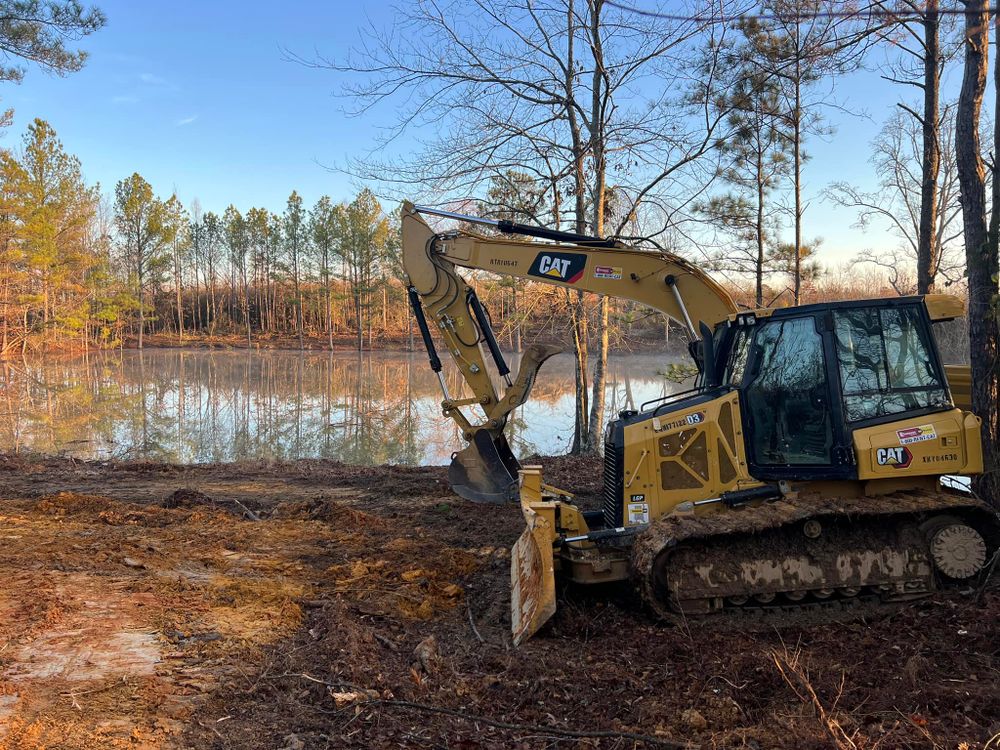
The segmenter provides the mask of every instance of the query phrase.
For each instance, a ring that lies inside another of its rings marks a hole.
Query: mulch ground
[[[0,466],[0,749],[81,748],[548,748],[577,747],[830,748],[993,748],[1000,725],[998,674],[1000,588],[949,594],[866,620],[752,631],[697,622],[668,626],[655,623],[627,587],[563,588],[553,622],[518,649],[509,636],[509,548],[522,529],[517,507],[472,506],[449,493],[443,468],[362,468],[321,461],[184,467],[5,457]],[[584,459],[542,459],[547,482],[580,491],[585,505],[598,501],[600,462]]]

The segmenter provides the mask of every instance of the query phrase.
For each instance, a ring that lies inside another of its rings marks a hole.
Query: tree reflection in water
[[[422,355],[401,353],[325,353],[216,351],[167,349],[110,353],[77,357],[50,357],[0,363],[0,449],[69,455],[80,458],[129,458],[183,463],[246,460],[285,460],[320,457],[358,464],[445,464],[462,441],[453,423],[441,415],[439,386]],[[516,454],[556,454],[569,450],[573,421],[573,371],[571,358],[562,354],[546,363],[537,380],[531,401],[511,416],[508,432]],[[667,354],[609,358],[608,414],[683,388],[656,375],[670,359]],[[464,393],[458,371],[450,367],[445,373],[452,396]],[[515,372],[518,357],[511,354]]]

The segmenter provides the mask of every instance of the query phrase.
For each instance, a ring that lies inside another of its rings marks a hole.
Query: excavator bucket
[[[527,527],[511,549],[511,610],[513,643],[518,646],[529,638],[556,612],[556,602],[551,522],[522,500],[522,509]]]
[[[502,503],[514,500],[517,495],[517,473],[519,465],[511,450],[503,433],[495,436],[485,429],[479,429],[466,449],[453,454],[448,474],[449,482],[456,494],[470,501],[482,503]]]
[[[520,465],[510,448],[503,431],[478,429],[466,448],[454,454],[449,469],[449,481],[456,494],[470,501],[484,503],[502,503],[516,499]],[[505,422],[510,411],[522,405],[529,396],[539,369],[546,360],[561,350],[557,346],[531,345],[525,350],[517,376],[511,388],[505,393],[503,401],[504,410],[495,418]]]

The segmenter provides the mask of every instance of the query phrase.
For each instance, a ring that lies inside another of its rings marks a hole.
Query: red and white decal
[[[904,445],[936,439],[937,435],[933,424],[927,424],[914,427],[897,430],[896,433],[901,445]]]

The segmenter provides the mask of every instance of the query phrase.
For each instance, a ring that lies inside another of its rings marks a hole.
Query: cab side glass
[[[935,366],[923,319],[915,307],[876,308],[872,307],[835,312],[835,329],[841,381],[848,422],[854,422],[907,412],[949,407],[948,398]]]

